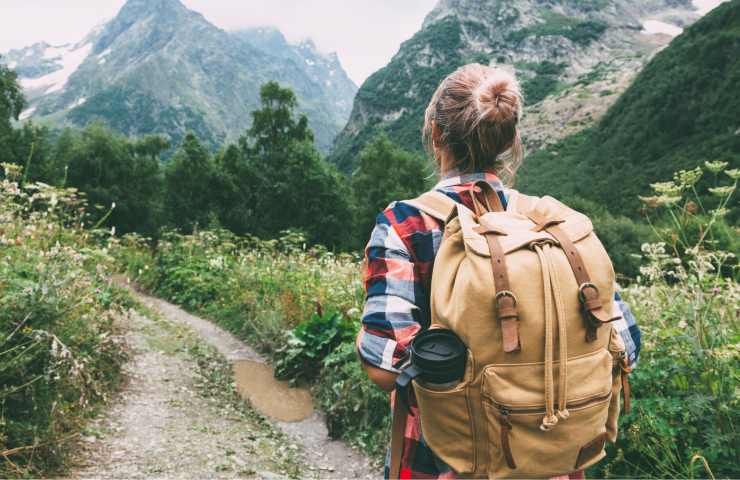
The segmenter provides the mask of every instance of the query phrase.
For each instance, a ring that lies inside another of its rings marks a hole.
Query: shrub
[[[81,229],[80,224],[84,204],[74,191],[57,189],[41,184],[31,184],[22,189],[15,181],[20,176],[20,168],[5,164],[6,178],[0,182],[0,244],[3,248],[0,263],[0,456],[0,477],[47,475],[60,470],[72,439],[92,407],[106,398],[108,392],[119,382],[121,365],[127,356],[116,320],[123,315],[128,302],[121,292],[112,287],[108,277],[114,270],[107,243],[97,232]]]
[[[353,323],[337,313],[330,313],[326,314],[316,313],[286,334],[285,345],[276,351],[277,361],[275,365],[275,377],[290,379],[294,383],[305,380],[311,381],[318,378],[324,359],[342,343],[351,343],[357,333],[357,322]]]
[[[390,410],[389,395],[379,389],[369,379],[359,363],[353,342],[345,342],[324,359],[320,378],[314,388],[319,406],[326,416],[327,426],[331,437],[348,439],[378,461],[384,457],[390,436]]]
[[[642,200],[659,208],[669,217],[655,233],[666,241],[643,245],[643,261],[640,283],[623,292],[640,322],[644,340],[643,354],[632,379],[635,411],[622,419],[622,430],[610,461],[597,468],[598,474],[625,477],[691,478],[702,476],[736,478],[739,474],[736,447],[740,441],[738,430],[740,407],[737,394],[737,380],[740,376],[740,348],[737,322],[740,302],[740,289],[735,279],[737,268],[735,254],[718,249],[718,243],[709,241],[720,218],[725,215],[740,172],[726,171],[734,183],[724,188],[715,187],[720,206],[706,214],[694,215],[687,211],[688,202],[701,202],[693,187],[701,175],[701,170],[676,173],[675,181],[653,185],[658,197]],[[709,163],[706,167],[719,173],[727,164]],[[692,231],[702,232],[697,237]]]

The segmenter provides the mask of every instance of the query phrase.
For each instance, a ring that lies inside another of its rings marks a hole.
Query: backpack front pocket
[[[468,351],[468,362],[465,377],[458,385],[450,389],[441,391],[427,388],[415,380],[413,384],[414,392],[418,406],[423,437],[433,452],[457,473],[469,473],[475,471],[476,465],[474,417],[474,406],[470,383],[474,368],[472,356]]]
[[[606,439],[606,426],[610,400],[612,395],[611,380],[612,356],[605,348],[595,352],[568,360],[568,369],[571,374],[568,379],[567,413],[550,429],[545,431],[541,429],[545,408],[542,364],[492,365],[484,369],[482,398],[488,429],[490,452],[489,476],[497,478],[523,478],[563,475],[586,467],[595,463],[604,456],[603,444]]]

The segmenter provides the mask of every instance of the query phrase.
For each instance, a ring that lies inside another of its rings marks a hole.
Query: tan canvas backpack
[[[611,322],[621,317],[614,300],[615,277],[612,265],[588,218],[550,197],[529,197],[509,189],[508,207],[505,212],[497,195],[486,182],[475,184],[485,195],[485,204],[474,195],[476,213],[439,192],[429,192],[407,203],[445,223],[444,237],[434,263],[431,293],[432,326],[454,330],[469,349],[465,376],[457,386],[440,391],[427,388],[418,381],[413,382],[413,395],[418,406],[424,438],[435,454],[463,477],[514,478],[552,477],[589,467],[604,457],[605,440],[615,441],[620,404],[619,397],[628,373],[624,344]],[[397,406],[391,452],[391,478],[398,478],[403,422]]]

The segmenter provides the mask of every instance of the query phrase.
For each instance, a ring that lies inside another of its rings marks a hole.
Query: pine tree
[[[187,232],[191,232],[198,227],[209,227],[217,223],[217,202],[214,193],[219,191],[219,176],[215,162],[207,150],[192,133],[188,133],[177,151],[165,168],[165,184],[166,188],[165,205],[166,216],[170,224]]]

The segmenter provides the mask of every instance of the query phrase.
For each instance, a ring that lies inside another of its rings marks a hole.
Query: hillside
[[[10,52],[2,59],[19,74],[30,105],[21,117],[44,122],[82,126],[96,119],[102,119],[123,134],[137,136],[150,133],[166,134],[177,144],[187,131],[193,131],[214,146],[237,138],[251,123],[250,113],[259,105],[259,86],[270,80],[276,80],[291,87],[297,94],[301,110],[307,114],[319,147],[326,151],[347,120],[356,87],[343,70],[336,56],[321,54],[309,41],[297,46],[288,44],[277,31],[273,36],[282,39],[268,44],[242,32],[228,33],[209,23],[203,16],[184,7],[179,0],[129,0],[114,19],[94,30],[75,45],[52,46],[45,43]]]
[[[526,160],[520,174],[519,188],[532,193],[547,193],[563,196],[580,196],[608,206],[612,211],[635,215],[639,207],[638,194],[647,195],[652,182],[670,180],[672,172],[681,169],[689,169],[710,161],[720,160],[730,162],[730,168],[740,167],[740,99],[737,94],[740,83],[740,0],[734,0],[720,6],[684,32],[646,66],[633,83],[595,127],[581,134],[572,136]]]
[[[410,150],[421,150],[420,131],[424,109],[441,79],[459,66],[470,62],[493,63],[515,69],[523,83],[529,111],[541,115],[539,122],[529,126],[533,131],[531,148],[550,143],[568,133],[590,126],[613,102],[651,55],[672,38],[646,26],[663,25],[680,31],[676,25],[687,25],[698,17],[689,0],[614,1],[584,0],[442,0],[427,17],[421,30],[402,45],[389,64],[368,78],[358,91],[350,120],[336,141],[331,158],[343,171],[351,171],[357,166],[358,152],[378,131],[385,131],[393,141]],[[560,95],[556,106],[542,102],[555,95]]]

